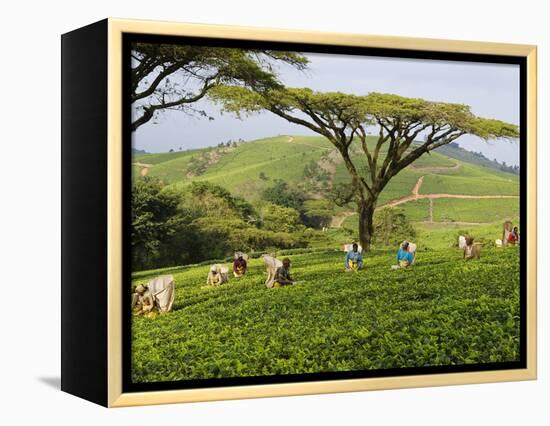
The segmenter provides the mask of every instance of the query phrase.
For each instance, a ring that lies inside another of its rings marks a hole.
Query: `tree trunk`
[[[365,252],[370,250],[371,245],[371,241],[374,234],[374,213],[376,205],[376,200],[366,200],[359,203],[358,207],[359,221],[359,237],[360,243],[362,247]]]

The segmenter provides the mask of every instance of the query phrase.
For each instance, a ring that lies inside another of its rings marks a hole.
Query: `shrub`
[[[387,246],[390,245],[395,245],[404,240],[413,239],[416,235],[416,231],[402,210],[397,208],[384,208],[377,211],[374,218],[375,236],[374,241]]]
[[[306,226],[314,228],[320,228],[328,226],[330,223],[334,214],[334,206],[329,200],[308,200],[304,202],[302,214],[302,221]]]
[[[280,179],[276,179],[274,185],[264,190],[262,194],[262,199],[269,202],[285,207],[289,207],[301,211],[302,206],[306,196],[300,191],[298,189],[290,188],[286,182]]]
[[[135,269],[141,269],[153,266],[155,261],[160,256],[160,248],[166,240],[177,232],[182,223],[182,218],[178,209],[179,199],[177,195],[163,190],[163,184],[158,180],[148,177],[140,177],[134,181],[131,196],[132,209],[131,216],[131,241],[132,261]]]
[[[295,209],[270,203],[265,203],[260,210],[261,228],[267,230],[277,232],[293,232],[299,229],[300,225],[300,213]]]

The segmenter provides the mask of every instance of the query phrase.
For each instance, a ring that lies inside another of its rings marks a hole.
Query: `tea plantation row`
[[[387,251],[374,252],[366,257],[366,269],[356,274],[343,273],[343,254],[337,250],[291,256],[293,277],[304,282],[294,286],[268,290],[263,284],[265,277],[260,259],[252,259],[248,275],[239,280],[231,279],[228,285],[215,288],[204,288],[208,265],[169,270],[176,279],[176,298],[174,311],[154,319],[135,317],[133,321],[132,357],[132,378],[136,382],[375,369],[496,362],[517,360],[519,355],[519,258],[517,248],[499,249],[487,248],[480,261],[464,262],[458,249],[420,252],[416,266],[408,270],[391,271],[389,266],[394,263],[394,253]],[[163,271],[135,273],[134,283],[142,283]]]

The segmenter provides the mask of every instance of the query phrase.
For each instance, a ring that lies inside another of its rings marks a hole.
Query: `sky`
[[[279,78],[284,84],[291,87],[307,87],[319,91],[337,91],[359,95],[364,95],[370,92],[390,93],[436,101],[459,103],[470,105],[473,113],[479,116],[498,119],[519,125],[520,108],[519,65],[391,58],[306,53],[310,62],[307,70],[302,72],[285,65],[278,66]],[[151,152],[165,152],[171,149],[189,149],[216,145],[220,142],[240,139],[251,140],[279,135],[316,135],[311,130],[292,124],[268,112],[257,114],[240,120],[230,114],[221,114],[218,106],[207,100],[196,102],[197,109],[202,109],[214,117],[213,121],[188,115],[178,111],[164,111],[159,118],[140,127],[133,135],[133,147]],[[517,141],[498,140],[485,142],[475,136],[465,135],[456,140],[464,149],[482,153],[489,158],[512,165],[519,165],[519,146]]]

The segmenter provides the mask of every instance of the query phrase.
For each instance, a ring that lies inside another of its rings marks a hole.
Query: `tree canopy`
[[[474,135],[485,140],[501,138],[516,138],[520,135],[518,126],[498,120],[479,117],[473,114],[469,105],[431,101],[417,98],[410,98],[392,94],[372,93],[365,95],[355,95],[336,92],[316,92],[308,88],[275,88],[257,89],[232,85],[221,85],[210,92],[210,97],[221,104],[224,110],[240,115],[267,110],[293,123],[306,127],[328,139],[340,153],[351,178],[348,202],[355,198],[360,216],[359,226],[362,245],[368,249],[373,230],[373,215],[378,197],[391,178],[421,156],[466,134]],[[371,128],[377,128],[378,137],[374,146],[367,144],[367,136]],[[358,149],[366,159],[367,167],[361,167],[356,163],[357,154],[354,142],[359,145]]]
[[[134,107],[134,116],[132,120],[132,131],[150,121],[159,111],[171,109],[206,115],[204,111],[197,110],[192,104],[203,98],[210,89],[220,84],[232,84],[243,85],[258,91],[282,87],[277,78],[276,63],[284,63],[301,70],[307,66],[307,59],[298,53],[266,50],[254,50],[173,44],[134,43],[132,47],[131,82],[131,101]]]
[[[239,115],[243,112],[250,113],[267,110],[296,124],[302,125],[326,137],[345,156],[349,156],[349,148],[354,140],[359,140],[363,151],[367,158],[370,172],[370,184],[374,185],[378,178],[394,174],[411,163],[423,154],[453,141],[462,135],[471,134],[486,140],[498,138],[515,138],[519,136],[519,126],[498,120],[477,117],[468,105],[430,101],[416,98],[409,98],[391,94],[372,93],[362,96],[353,95],[336,92],[315,92],[307,88],[283,88],[258,91],[236,86],[220,86],[212,92],[211,97],[223,104],[223,108]],[[366,144],[368,128],[374,125],[378,127],[379,135],[378,142],[372,151]],[[380,165],[380,150],[387,145],[387,154]],[[419,138],[423,136],[423,143],[412,144]]]
[[[304,236],[305,228],[300,222],[300,213],[294,209],[265,202],[260,206],[260,211],[244,199],[233,195],[224,188],[208,182],[194,182],[183,187],[176,187],[164,184],[156,178],[137,176],[132,184],[132,264],[135,269],[147,269],[193,263],[232,256],[235,250],[247,251],[298,248],[307,246],[308,242]]]

